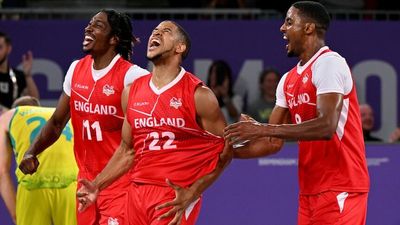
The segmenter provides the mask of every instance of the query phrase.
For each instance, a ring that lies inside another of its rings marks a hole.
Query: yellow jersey
[[[62,188],[66,187],[71,183],[77,180],[77,174],[78,170],[73,151],[73,131],[70,122],[68,122],[58,140],[44,151],[38,155],[39,165],[37,172],[32,175],[25,175],[17,168],[15,172],[19,185],[24,185],[28,190],[42,188]],[[9,124],[9,133],[17,164],[18,166],[25,153],[36,137],[39,133],[41,129],[54,112],[55,108],[40,107],[32,106],[20,106],[15,109],[15,112]]]

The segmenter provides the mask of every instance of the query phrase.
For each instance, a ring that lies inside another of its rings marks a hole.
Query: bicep
[[[64,127],[68,121],[70,117],[70,97],[68,96],[63,92],[58,101],[56,109],[51,118],[51,119],[55,125],[59,126]]]
[[[121,139],[121,144],[128,148],[132,148],[132,140],[131,127],[127,119],[127,108],[129,96],[130,89],[131,85],[128,85],[128,86],[124,88],[121,98],[121,104],[122,108],[124,111],[125,116],[122,128],[121,134],[122,140]]]
[[[125,116],[122,128],[122,132],[121,136],[122,140],[121,141],[121,145],[122,145],[127,148],[131,149],[133,147],[132,144],[132,140],[131,127]]]
[[[121,100],[121,105],[124,112],[126,118],[127,107],[129,98],[129,94],[131,86],[131,84],[129,84],[129,85],[125,87],[122,93]]]
[[[208,87],[201,86],[196,89],[195,94],[195,103],[198,125],[214,135],[223,136],[223,130],[226,126],[226,122],[224,117],[221,111],[216,98],[212,91]]]
[[[326,122],[331,122],[336,126],[339,119],[341,110],[343,106],[343,95],[338,93],[328,93],[326,94],[322,94],[317,96],[317,113],[319,118],[325,119],[328,121]]]

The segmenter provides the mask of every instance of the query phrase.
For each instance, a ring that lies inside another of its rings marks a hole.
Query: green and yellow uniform
[[[37,172],[32,175],[24,175],[17,167],[16,172],[18,183],[16,211],[17,225],[76,225],[76,200],[75,196],[76,190],[78,169],[76,163],[73,150],[73,136],[71,123],[67,123],[59,139],[42,153],[38,155],[39,165]],[[19,165],[25,153],[41,129],[53,113],[55,109],[51,108],[28,106],[21,106],[16,108],[14,115],[9,124],[9,133],[17,164]]]

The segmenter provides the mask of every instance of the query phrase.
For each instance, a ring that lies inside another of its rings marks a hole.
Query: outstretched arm
[[[304,140],[327,140],[331,138],[337,127],[343,103],[343,95],[336,93],[329,93],[325,94],[317,95],[317,118],[296,124],[271,124],[275,122],[270,121],[270,124],[255,124],[247,121],[238,123],[228,126],[225,130],[226,137],[230,138],[234,137],[240,140],[252,140],[264,137],[273,137],[285,139]]]
[[[98,192],[104,189],[114,182],[117,179],[124,174],[131,168],[134,157],[134,150],[132,144],[131,128],[129,123],[125,117],[122,129],[122,139],[120,145],[113,155],[110,160],[102,171],[97,176],[93,181],[81,180],[82,186],[77,193],[79,204],[78,210],[81,211],[85,210],[90,204],[94,203],[97,198]],[[130,85],[124,89],[121,102],[122,104],[122,108],[126,111],[127,104],[129,93]]]
[[[16,198],[15,187],[10,174],[11,172],[12,152],[12,148],[10,144],[10,141],[8,137],[8,126],[12,116],[15,110],[11,110],[7,112],[0,116],[0,194],[2,197],[12,219],[15,224],[16,222]]]
[[[239,158],[243,159],[254,158],[271,155],[276,153],[282,148],[283,144],[283,139],[276,138],[270,137],[263,137],[258,139],[253,140],[246,143],[241,147],[235,148],[234,153],[234,158]],[[286,122],[287,123],[289,118],[288,111],[284,108],[276,106],[273,111],[270,117],[270,123],[279,124]],[[261,124],[255,120],[251,117],[247,115],[241,114],[241,121],[245,121],[252,122],[256,124]]]
[[[210,186],[214,183],[228,165],[232,159],[233,154],[231,146],[226,143],[224,149],[220,154],[216,168],[210,173],[200,178],[196,181],[188,188],[183,188],[178,186],[167,180],[167,184],[174,189],[176,193],[176,197],[173,201],[165,203],[156,208],[160,209],[172,206],[174,207],[159,218],[162,219],[175,215],[173,219],[169,224],[170,225],[180,224],[184,210],[193,202],[200,197],[201,194]],[[198,87],[195,93],[195,101],[198,124],[204,129],[214,134],[222,137],[224,128],[226,123],[222,113],[220,110],[217,99],[210,89],[203,87]]]
[[[57,141],[70,117],[69,97],[64,93],[60,97],[57,107],[55,111],[51,117],[47,122],[38,135],[28,150],[25,154],[19,166],[21,171],[26,174],[32,174],[36,171],[39,164],[37,159],[37,155],[39,154],[56,141]]]

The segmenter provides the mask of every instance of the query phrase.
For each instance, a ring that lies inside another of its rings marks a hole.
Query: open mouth
[[[85,35],[83,43],[83,46],[86,46],[90,44],[90,43],[94,41],[94,38],[88,35]]]
[[[286,46],[285,46],[287,50],[289,46],[289,40],[285,34],[284,33],[283,38],[286,42]]]
[[[160,41],[156,39],[152,39],[154,40],[151,40],[149,45],[149,49],[152,50],[160,46]]]

